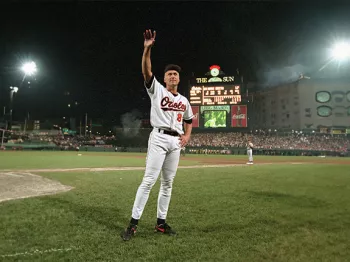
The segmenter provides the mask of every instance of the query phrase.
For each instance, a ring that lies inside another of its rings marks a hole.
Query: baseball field
[[[153,188],[136,235],[131,241],[123,242],[119,235],[129,221],[135,194],[143,176],[146,154],[123,153],[46,152],[0,152],[0,261],[350,261],[350,158],[288,157],[273,157],[255,156],[253,165],[246,165],[247,158],[243,156],[203,155],[187,155],[181,159],[173,190],[167,221],[178,233],[176,237],[155,234],[153,230],[156,219],[156,206],[159,182]]]

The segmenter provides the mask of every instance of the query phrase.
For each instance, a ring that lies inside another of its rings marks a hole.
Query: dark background
[[[188,96],[188,82],[192,76],[203,76],[212,64],[218,64],[227,75],[232,75],[238,67],[246,82],[255,82],[267,85],[272,85],[297,77],[299,72],[310,73],[323,64],[328,55],[328,49],[335,40],[349,38],[350,18],[350,5],[345,2],[325,1],[315,3],[298,1],[186,2],[175,2],[63,1],[50,2],[46,1],[5,1],[0,3],[0,103],[1,109],[9,104],[9,86],[18,86],[21,90],[14,96],[14,120],[22,120],[30,111],[31,119],[41,119],[49,117],[82,116],[87,112],[91,118],[102,119],[106,122],[118,124],[122,115],[136,109],[147,115],[150,104],[149,99],[143,87],[143,80],[141,72],[141,58],[143,50],[143,31],[149,28],[157,31],[156,43],[152,51],[153,72],[162,81],[164,66],[169,63],[179,64],[183,69],[179,91]],[[39,70],[35,77],[28,77],[21,83],[23,75],[18,69],[23,61],[32,60],[36,62]]]

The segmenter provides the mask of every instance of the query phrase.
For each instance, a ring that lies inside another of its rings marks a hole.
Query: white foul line
[[[9,173],[0,173],[0,175],[4,175],[16,177],[23,177],[23,175],[18,174],[11,172],[7,172]]]
[[[66,252],[74,250],[78,250],[79,249],[75,247],[72,247],[68,248],[53,248],[45,250],[39,250],[37,249],[33,251],[26,251],[21,253],[17,253],[11,254],[0,255],[0,257],[7,258],[5,257],[10,257],[27,256],[31,256],[39,254],[41,255],[46,253],[61,252]]]

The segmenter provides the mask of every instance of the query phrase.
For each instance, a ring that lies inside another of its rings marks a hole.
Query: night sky
[[[153,72],[162,81],[164,66],[169,63],[179,64],[183,69],[179,91],[188,96],[188,82],[192,75],[203,76],[211,64],[218,64],[227,75],[233,74],[238,67],[246,82],[259,82],[274,81],[276,75],[287,78],[299,69],[309,74],[327,60],[327,49],[336,39],[350,39],[350,3],[331,1],[316,4],[287,1],[200,2],[145,2],[91,1],[73,2],[63,1],[50,3],[45,1],[7,1],[0,4],[0,96],[1,116],[4,106],[8,106],[9,98],[9,86],[17,85],[21,88],[14,98],[14,120],[24,119],[25,115],[30,111],[31,118],[42,119],[49,117],[82,116],[87,112],[91,118],[101,119],[106,123],[118,124],[122,115],[135,109],[149,113],[150,101],[143,87],[143,80],[141,72],[141,58],[143,50],[143,31],[149,28],[157,31],[156,43],[152,51]],[[39,70],[36,76],[27,78],[21,83],[23,75],[18,69],[22,62],[29,59],[36,61]]]

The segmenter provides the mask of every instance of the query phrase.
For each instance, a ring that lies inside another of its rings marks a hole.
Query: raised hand
[[[144,37],[144,47],[149,47],[153,46],[155,41],[156,35],[156,31],[153,31],[153,34],[150,29],[148,30],[147,30],[143,33]]]

